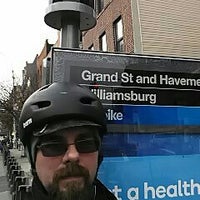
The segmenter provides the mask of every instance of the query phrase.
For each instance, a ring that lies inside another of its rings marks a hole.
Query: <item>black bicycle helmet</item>
[[[73,119],[80,125],[90,125],[99,126],[101,130],[100,134],[103,134],[106,130],[105,113],[102,105],[100,101],[88,88],[70,83],[65,83],[57,82],[45,86],[41,88],[32,94],[25,102],[21,112],[20,118],[19,135],[22,142],[25,147],[29,141],[30,142],[31,137],[39,135],[37,134],[42,134],[46,131],[44,127],[48,124],[52,124],[56,121],[59,121],[64,124],[65,127],[74,126],[69,120]]]

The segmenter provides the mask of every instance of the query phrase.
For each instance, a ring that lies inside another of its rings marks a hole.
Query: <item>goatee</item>
[[[61,169],[55,173],[52,184],[49,189],[50,196],[52,200],[89,200],[93,199],[94,195],[94,187],[92,183],[90,183],[90,180],[89,171],[85,168],[81,166],[74,162],[71,162],[67,163],[65,168]],[[59,183],[63,180],[68,178],[72,178],[72,180],[67,181],[65,182],[64,180],[64,186],[62,183],[62,189]],[[77,181],[76,179],[75,177],[77,177]],[[75,179],[74,181],[73,179],[74,177]]]

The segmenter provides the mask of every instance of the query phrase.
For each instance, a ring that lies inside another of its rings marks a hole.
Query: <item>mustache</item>
[[[87,181],[89,178],[89,171],[85,168],[84,167],[79,165],[75,162],[70,162],[66,164],[64,168],[60,169],[56,172],[55,171],[54,178],[54,179],[56,182],[61,179],[69,177],[84,177]]]

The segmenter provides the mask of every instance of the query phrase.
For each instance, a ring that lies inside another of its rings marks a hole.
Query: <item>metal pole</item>
[[[80,34],[80,25],[79,18],[75,19],[77,18],[70,19],[70,17],[64,17],[62,20],[61,37],[61,47],[75,48],[79,48]]]
[[[79,48],[80,39],[81,31],[85,31],[95,26],[96,22],[96,14],[94,10],[94,0],[86,0],[88,1],[82,0],[50,0],[48,8],[46,10],[46,14],[44,18],[45,23],[49,26],[56,29],[61,31],[61,36],[60,41],[61,47],[74,48]]]

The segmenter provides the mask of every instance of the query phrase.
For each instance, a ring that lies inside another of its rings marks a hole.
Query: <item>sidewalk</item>
[[[1,153],[0,154],[0,200],[11,200],[12,198],[11,194],[10,193],[10,189],[8,185],[7,174],[7,169],[3,162],[3,157]],[[10,152],[11,156],[14,156],[21,167],[21,168],[25,173],[25,175],[31,178],[32,176],[31,177],[30,165],[28,161],[27,157],[23,157],[23,152],[18,150],[19,149],[10,149]]]
[[[7,178],[6,174],[7,170],[5,166],[4,166],[2,154],[0,154],[0,200],[11,200],[11,196],[9,187],[8,186]]]
[[[31,168],[27,157],[21,156],[23,155],[23,151],[19,151],[18,149],[10,149],[10,152],[11,156],[14,156],[21,167],[23,171],[24,171],[26,176],[30,176],[31,178]]]

